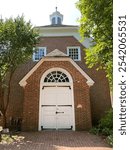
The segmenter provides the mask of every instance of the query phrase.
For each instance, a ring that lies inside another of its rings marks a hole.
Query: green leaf
[[[89,67],[98,66],[98,69],[102,68],[106,70],[107,76],[109,80],[110,85],[112,88],[112,82],[113,58],[113,13],[113,7],[112,0],[87,0],[79,0],[77,4],[77,6],[81,13],[80,24],[80,33],[83,39],[87,37],[90,38],[92,38],[92,47],[91,47],[88,49],[86,49],[86,55],[85,60],[86,58],[86,63]]]

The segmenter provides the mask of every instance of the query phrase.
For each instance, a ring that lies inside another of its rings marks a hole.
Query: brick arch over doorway
[[[44,61],[31,75],[27,80],[27,84],[24,88],[24,99],[23,112],[23,116],[22,129],[25,130],[38,130],[39,118],[39,114],[40,86],[40,81],[42,76],[48,69],[55,68],[62,68],[66,70],[72,76],[73,82],[74,103],[75,123],[75,130],[85,130],[90,129],[92,125],[91,120],[91,115],[90,98],[89,93],[90,87],[86,84],[87,80],[72,64],[68,61]]]

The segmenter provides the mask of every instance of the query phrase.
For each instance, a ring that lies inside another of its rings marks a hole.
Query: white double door
[[[62,129],[72,129],[73,127],[73,112],[71,88],[69,87],[44,87],[42,92],[42,96],[41,113],[41,129],[57,129],[55,130]]]

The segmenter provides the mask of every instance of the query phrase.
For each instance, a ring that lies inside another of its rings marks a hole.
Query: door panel
[[[60,112],[58,113],[57,114],[57,128],[60,129],[68,129],[66,128],[70,129],[72,125],[72,114],[71,116],[72,112],[72,108],[67,106],[68,107],[62,106],[64,107],[59,106],[61,107],[58,107],[57,112]]]
[[[57,97],[56,95],[57,99],[56,102],[57,100],[57,105],[72,105],[71,94],[71,89],[68,87],[57,87]]]
[[[44,116],[44,118],[42,124],[43,128],[46,129],[56,129],[56,123],[55,119],[56,121],[56,116],[52,115],[54,116],[48,115]]]
[[[41,109],[41,114],[42,124],[43,128],[50,129],[50,128],[55,129],[70,129],[73,123],[72,120],[72,104],[71,93],[71,89],[68,87],[45,87],[43,91],[42,104]]]
[[[54,88],[55,87],[45,87],[42,92],[43,92],[43,97],[42,95],[43,99],[42,97],[43,101],[42,99],[42,105],[56,105],[56,94]]]
[[[52,107],[48,106],[44,106],[46,107],[42,107],[42,124],[43,128],[52,128],[53,129],[54,128],[55,130],[56,126],[56,121],[55,123],[56,118],[55,114],[56,110],[56,106],[50,106]]]

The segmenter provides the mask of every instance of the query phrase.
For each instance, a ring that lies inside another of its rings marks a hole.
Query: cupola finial
[[[56,13],[57,11],[57,5],[56,7]]]
[[[50,15],[51,24],[54,25],[61,25],[63,20],[63,15],[61,14],[60,13],[57,9],[57,5],[55,8],[57,10]]]

